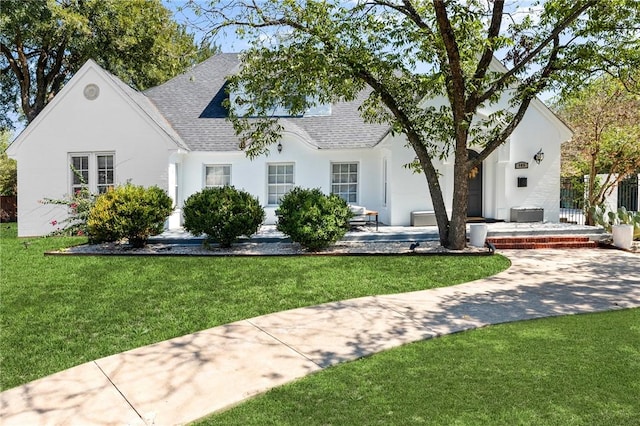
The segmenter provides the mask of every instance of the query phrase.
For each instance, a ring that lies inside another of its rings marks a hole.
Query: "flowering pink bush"
[[[64,205],[68,207],[68,217],[59,221],[55,219],[50,221],[51,226],[58,227],[48,235],[55,236],[63,235],[70,236],[82,236],[87,235],[87,222],[88,215],[95,202],[96,195],[90,193],[86,186],[81,189],[76,190],[72,197],[60,199],[50,199],[46,198],[40,202],[44,204]]]

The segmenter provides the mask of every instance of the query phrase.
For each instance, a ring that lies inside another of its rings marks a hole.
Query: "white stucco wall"
[[[539,108],[530,107],[521,123],[511,136],[509,150],[509,160],[505,165],[503,178],[504,184],[503,200],[498,200],[496,215],[498,219],[508,220],[510,215],[510,208],[517,207],[538,207],[544,209],[544,221],[559,222],[560,154],[560,148],[567,135],[562,133],[562,129],[550,124],[549,120]],[[538,165],[532,157],[541,149],[544,154],[544,160]],[[527,187],[522,188],[517,186],[517,177],[527,177]],[[528,162],[528,168],[519,170],[515,169],[516,162]]]
[[[80,70],[74,78],[41,114],[27,127],[10,148],[10,152],[18,162],[18,236],[46,235],[55,229],[50,222],[63,220],[67,214],[65,206],[43,205],[40,201],[46,198],[59,199],[69,195],[71,186],[70,153],[115,153],[115,184],[123,184],[129,181],[135,184],[147,186],[156,185],[167,190],[169,154],[178,148],[146,115],[132,104],[103,72],[89,63]],[[101,90],[95,101],[84,98],[83,91],[88,83],[96,84]]]
[[[331,191],[331,162],[358,162],[358,204],[379,212],[381,222],[392,225],[409,225],[412,211],[433,210],[426,178],[402,166],[413,161],[415,153],[406,146],[404,136],[390,136],[372,149],[319,150],[294,129],[284,134],[281,154],[273,146],[270,156],[262,156],[250,161],[243,152],[181,152],[168,135],[155,123],[98,67],[90,63],[84,66],[66,87],[10,147],[9,154],[18,160],[18,224],[20,236],[45,235],[54,229],[50,222],[63,220],[67,212],[64,207],[39,204],[43,198],[62,198],[70,192],[69,153],[115,153],[115,184],[122,184],[128,181],[143,186],[157,185],[166,190],[172,197],[177,193],[176,211],[167,224],[173,229],[181,225],[180,208],[186,198],[204,187],[205,164],[231,164],[231,185],[256,195],[267,210],[267,223],[274,223],[276,206],[267,205],[267,165],[273,163],[294,163],[295,185],[307,188],[319,188],[327,194]],[[487,158],[483,164],[483,216],[490,218],[509,220],[512,207],[542,207],[546,221],[559,221],[560,143],[570,138],[570,132],[539,102],[535,100],[508,142]],[[440,182],[446,205],[451,207],[453,186],[453,160],[435,165],[442,176]],[[82,91],[89,82],[100,87],[100,96],[94,100],[86,99]],[[538,165],[532,159],[539,148],[546,154],[543,162]],[[383,169],[386,162],[387,170],[387,201],[385,205]],[[517,177],[527,177],[527,188],[517,188]],[[516,170],[514,164],[521,161],[528,163],[528,169]]]
[[[519,207],[531,207],[544,208],[544,221],[557,222],[559,219],[560,151],[561,143],[570,138],[570,132],[539,101],[534,101],[522,121],[505,144],[492,153],[483,163],[483,217],[510,221],[510,208]],[[423,174],[416,174],[402,166],[412,161],[415,156],[413,150],[405,147],[405,139],[401,136],[390,137],[381,144],[389,161],[391,173],[390,184],[391,199],[388,210],[388,224],[409,226],[411,211],[433,210],[426,180]],[[444,161],[436,163],[436,168],[441,174],[440,183],[449,215],[453,199],[453,157]],[[545,153],[544,160],[538,165],[532,158],[541,149]],[[517,187],[518,177],[527,177],[527,187]],[[528,169],[514,169],[517,162],[528,162]],[[470,148],[479,152],[482,148],[471,145]],[[504,108],[499,103],[495,108]]]
[[[406,140],[403,135],[389,136],[381,145],[380,149],[384,151],[384,156],[387,160],[389,193],[385,219],[385,223],[400,226],[406,226],[410,225],[412,211],[429,211],[433,210],[432,202],[429,193],[426,179],[423,173],[415,173],[410,169],[403,167],[413,161],[416,155],[412,149],[405,147]]]
[[[231,165],[231,184],[238,189],[246,191],[257,197],[267,212],[266,224],[276,223],[275,211],[277,206],[267,205],[267,176],[269,164],[294,163],[294,185],[306,188],[319,188],[325,193],[331,193],[331,163],[336,162],[358,163],[358,204],[373,210],[381,208],[381,165],[378,152],[370,149],[328,150],[318,150],[296,135],[285,133],[282,140],[283,150],[279,153],[274,145],[271,149],[271,155],[262,156],[250,161],[243,152],[192,152],[183,157],[181,165],[183,182],[182,186],[181,203],[192,194],[203,189],[205,184],[205,165],[226,164]]]

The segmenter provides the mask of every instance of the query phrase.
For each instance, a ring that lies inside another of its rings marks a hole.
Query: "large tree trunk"
[[[449,220],[439,180],[439,173],[433,165],[432,159],[429,154],[419,134],[414,132],[408,132],[406,135],[417,156],[427,181],[438,228],[440,244],[444,247],[448,239],[449,229]]]
[[[414,133],[407,134],[410,143],[417,155],[427,181],[438,227],[440,244],[445,247],[456,250],[463,250],[466,246],[466,224],[468,200],[469,172],[467,141],[468,135],[461,124],[455,156],[453,202],[451,220],[449,218],[439,180],[440,176],[433,164],[433,160],[429,155],[418,135]]]
[[[439,238],[441,246],[446,246],[450,231],[450,224],[446,209],[446,207],[440,186],[438,173],[436,169],[434,168],[431,160],[423,161],[421,158],[421,163],[428,185],[439,233]]]
[[[466,144],[458,144],[454,166],[454,181],[452,211],[448,239],[445,246],[450,249],[461,250],[465,248],[466,244],[466,224],[468,201],[468,183],[469,185],[467,159],[468,161],[468,152]]]

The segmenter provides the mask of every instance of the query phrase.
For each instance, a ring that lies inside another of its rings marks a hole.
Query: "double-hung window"
[[[205,187],[209,188],[218,187],[222,187],[231,185],[231,165],[205,165]]]
[[[268,164],[268,205],[279,205],[282,197],[294,187],[294,163],[284,163],[280,164]]]
[[[114,156],[109,154],[105,155],[101,154],[96,156],[97,168],[97,192],[102,193],[107,192],[108,188],[113,187],[114,183]]]
[[[71,193],[74,194],[82,189],[83,186],[88,186],[89,180],[89,155],[77,155],[75,156],[71,156]]]
[[[115,170],[114,153],[80,153],[78,154],[70,154],[69,158],[70,170],[71,193],[75,193],[85,187],[92,193],[103,193],[115,185]]]
[[[357,204],[358,200],[358,163],[331,163],[331,193],[339,196],[344,199],[347,203],[353,204]]]

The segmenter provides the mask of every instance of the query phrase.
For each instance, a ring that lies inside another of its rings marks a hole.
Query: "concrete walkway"
[[[498,323],[552,316],[640,307],[640,255],[614,250],[530,250],[502,252],[512,260],[512,267],[496,276],[456,286],[396,295],[366,297],[272,314],[245,320],[140,348],[87,363],[1,393],[1,425],[169,425],[186,423],[230,406],[271,388],[294,380],[329,366],[409,343],[441,335]]]

